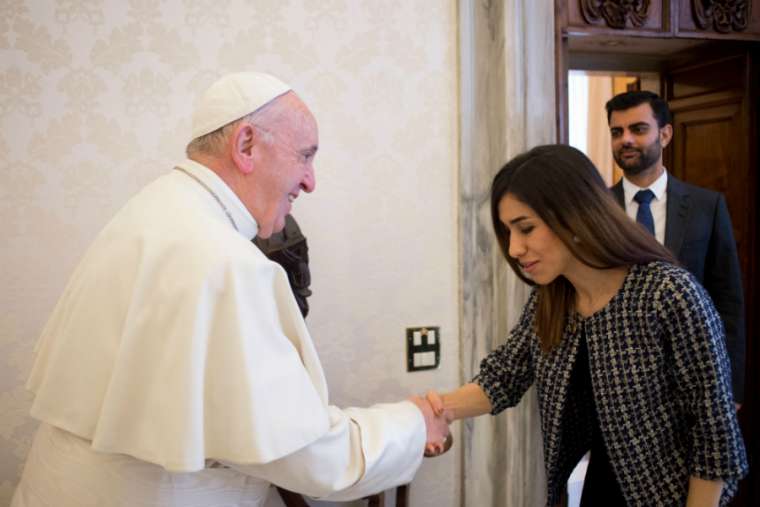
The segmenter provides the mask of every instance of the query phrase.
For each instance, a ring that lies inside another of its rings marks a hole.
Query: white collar
[[[205,166],[191,159],[187,159],[176,166],[183,169],[203,182],[220,200],[224,207],[229,213],[240,234],[249,239],[253,239],[258,234],[258,226],[255,220],[240,199],[224,181],[214,172]]]
[[[664,170],[662,174],[647,188],[653,192],[657,200],[662,200],[667,187],[667,170]],[[624,198],[626,205],[627,205],[633,202],[634,197],[638,191],[645,189],[638,186],[631,182],[623,175],[622,181],[624,193]]]

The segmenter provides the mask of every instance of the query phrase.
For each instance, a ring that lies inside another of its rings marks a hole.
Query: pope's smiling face
[[[302,191],[311,193],[316,187],[314,160],[318,147],[318,128],[314,117],[302,101],[292,92],[277,100],[284,100],[285,112],[270,124],[256,128],[258,140],[255,151],[254,164],[257,192],[253,197],[255,201],[252,212],[259,226],[258,236],[268,238],[273,233],[281,231],[285,225],[285,216],[291,212],[292,203]]]

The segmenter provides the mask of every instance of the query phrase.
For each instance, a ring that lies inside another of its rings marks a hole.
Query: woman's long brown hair
[[[566,145],[548,145],[537,147],[511,160],[498,172],[493,181],[491,195],[491,210],[494,229],[501,251],[515,273],[528,284],[535,285],[533,281],[524,275],[516,259],[509,257],[509,231],[499,218],[499,204],[506,194],[510,194],[533,210],[559,238],[580,262],[597,269],[608,269],[660,260],[676,263],[671,253],[638,224],[631,220],[616,202],[594,165],[582,152]],[[561,275],[547,285],[539,286],[535,326],[543,351],[549,351],[560,343],[567,319],[575,303],[575,290],[566,278]]]

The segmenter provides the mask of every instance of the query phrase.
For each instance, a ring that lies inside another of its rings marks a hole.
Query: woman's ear
[[[250,124],[242,121],[235,129],[231,137],[232,158],[237,168],[244,174],[252,173],[254,166],[253,160],[254,150],[257,140],[255,128]]]

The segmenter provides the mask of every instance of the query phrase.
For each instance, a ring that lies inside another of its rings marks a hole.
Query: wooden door
[[[760,385],[760,342],[758,335],[760,320],[756,314],[760,303],[760,282],[757,261],[758,216],[757,97],[757,72],[753,67],[757,61],[751,51],[746,49],[726,51],[722,46],[719,53],[680,57],[668,63],[663,77],[665,96],[673,113],[674,138],[666,156],[666,165],[676,177],[694,184],[721,192],[725,195],[733,224],[743,276],[747,314],[747,339],[744,405],[739,414],[746,445],[750,456],[750,476],[742,482],[740,494],[732,505],[758,505],[760,474],[756,464],[760,458],[760,418],[758,414],[760,399],[756,386]]]
[[[734,228],[744,279],[744,286],[749,287],[750,257],[753,218],[749,212],[749,203],[754,201],[749,191],[753,187],[755,171],[750,167],[751,150],[755,143],[750,143],[751,116],[749,91],[745,85],[748,81],[749,59],[747,53],[741,53],[696,63],[676,66],[665,74],[665,96],[673,114],[674,133],[672,147],[666,158],[666,166],[679,178],[699,186],[722,192],[726,197]]]

